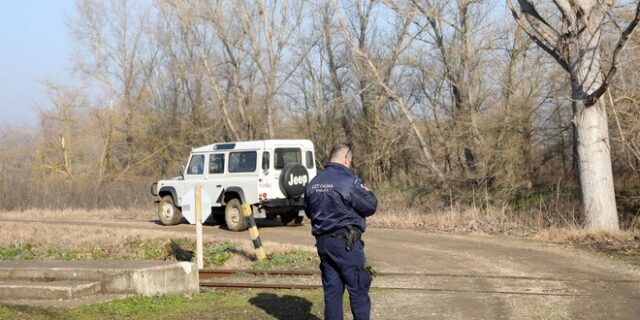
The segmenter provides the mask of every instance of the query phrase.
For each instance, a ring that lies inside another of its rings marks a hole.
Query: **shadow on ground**
[[[304,298],[288,295],[280,296],[270,293],[257,293],[259,294],[248,301],[253,305],[263,310],[270,315],[280,320],[289,319],[314,320],[319,320],[321,319],[311,313],[312,303]]]

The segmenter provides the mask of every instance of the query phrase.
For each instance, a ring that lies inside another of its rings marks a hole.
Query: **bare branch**
[[[600,87],[586,97],[585,105],[588,106],[595,104],[598,99],[605,93],[617,70],[620,57],[620,53],[624,47],[630,35],[636,27],[640,21],[640,2],[638,2],[634,18],[625,29],[621,34],[613,53],[612,58],[612,62],[610,67]]]
[[[517,12],[511,0],[507,0],[507,3],[515,19],[518,24],[528,35],[532,40],[546,52],[552,56],[560,65],[562,68],[568,72],[570,71],[569,62],[568,64],[567,58],[562,55],[560,50],[556,46],[557,41],[552,41],[546,38],[540,38],[541,33],[536,30],[537,35],[529,30],[526,26],[524,17]],[[531,20],[527,19],[531,26],[535,30],[535,26],[531,25]],[[519,0],[521,3],[525,1]]]
[[[115,179],[113,179],[114,182],[120,180],[132,169],[153,159],[167,148],[168,148],[168,144],[166,144],[156,149],[156,151],[150,154],[144,158],[132,164],[127,164],[127,165],[119,174]]]
[[[524,14],[526,19],[537,34],[538,33],[548,44],[552,45],[556,43],[559,37],[560,33],[557,31],[540,15],[532,2],[528,0],[518,0],[519,5],[522,13]]]
[[[577,30],[573,30],[576,22],[576,16],[574,11],[569,0],[553,0],[553,1],[556,6],[560,11],[562,13],[563,19],[563,20],[567,22],[569,30],[568,29],[569,33],[573,33]]]

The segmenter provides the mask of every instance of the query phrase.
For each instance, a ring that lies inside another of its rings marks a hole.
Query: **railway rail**
[[[375,276],[396,276],[419,277],[442,277],[465,278],[507,279],[512,280],[535,280],[546,281],[569,282],[591,282],[614,283],[640,283],[640,280],[624,279],[604,279],[582,278],[539,277],[521,276],[517,276],[482,274],[466,274],[444,273],[396,272],[378,272]],[[217,278],[222,278],[234,275],[269,276],[307,276],[320,275],[320,271],[309,271],[303,270],[299,271],[293,270],[244,270],[222,269],[218,270],[206,269],[199,272],[200,280],[207,280]]]
[[[259,270],[226,270],[203,270],[199,272],[201,287],[227,289],[294,289],[309,290],[322,288],[320,284],[298,283],[295,278],[316,276],[320,277],[320,271]],[[377,277],[438,277],[461,278],[477,278],[484,279],[507,280],[544,281],[567,282],[606,283],[613,284],[640,284],[640,280],[614,279],[561,278],[557,277],[540,277],[472,274],[427,273],[381,272],[376,274]],[[597,294],[570,292],[539,292],[508,290],[485,290],[446,288],[413,287],[395,286],[394,285],[379,287],[383,289],[394,290],[417,291],[452,293],[472,293],[522,295],[570,297],[585,296],[597,296]],[[230,281],[224,281],[225,278],[234,277],[261,277],[265,282]],[[290,277],[292,281],[287,283],[280,283],[268,282],[275,277]],[[625,296],[630,299],[640,299],[640,296]]]

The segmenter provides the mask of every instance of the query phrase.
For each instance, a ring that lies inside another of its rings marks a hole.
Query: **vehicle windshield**
[[[187,172],[187,174],[193,175],[196,174],[203,174],[204,172],[204,155],[193,155],[191,158]]]

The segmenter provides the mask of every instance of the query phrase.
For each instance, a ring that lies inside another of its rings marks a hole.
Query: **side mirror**
[[[184,179],[185,173],[185,167],[184,165],[180,165],[180,173],[179,171],[180,177],[181,175]]]

